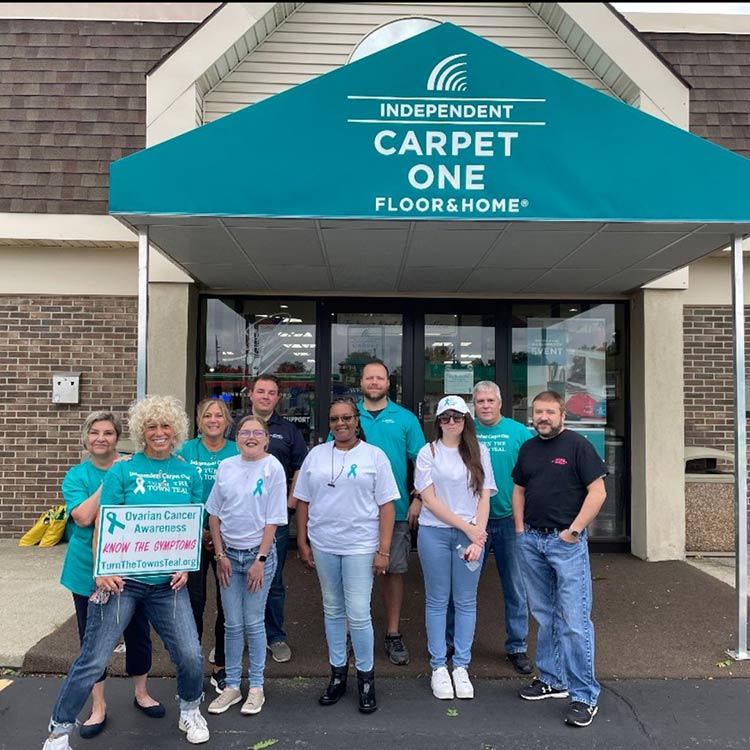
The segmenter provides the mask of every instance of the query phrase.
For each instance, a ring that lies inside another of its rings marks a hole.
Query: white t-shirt
[[[432,484],[437,496],[454,514],[471,523],[475,521],[479,498],[472,490],[469,483],[470,475],[457,449],[447,447],[438,439],[432,444],[436,450],[434,459],[429,443],[420,450],[416,463],[414,485],[420,493]],[[489,453],[485,445],[479,443],[481,460],[485,476],[482,490],[488,490],[492,493],[497,491]],[[449,526],[434,516],[423,503],[419,518],[419,525],[438,527]]]
[[[206,511],[220,519],[221,535],[225,546],[241,550],[248,550],[259,546],[266,525],[285,525],[287,521],[287,486],[285,472],[280,462],[271,455],[256,461],[245,461],[240,454],[221,461],[216,472],[214,485],[206,504]]]
[[[355,447],[347,451],[339,451],[333,442],[318,445],[309,452],[300,470],[294,492],[296,498],[308,504],[308,536],[312,545],[324,552],[341,555],[364,554],[377,551],[379,544],[379,506],[398,499],[400,495],[388,458],[382,450],[361,440]]]

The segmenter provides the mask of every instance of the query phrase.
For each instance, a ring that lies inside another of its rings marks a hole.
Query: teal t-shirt
[[[387,406],[373,418],[365,408],[364,401],[359,401],[360,424],[365,433],[366,441],[384,451],[390,462],[400,495],[399,499],[395,502],[395,520],[404,522],[407,518],[410,501],[407,479],[408,461],[415,461],[420,450],[426,443],[422,429],[416,415],[388,399]]]
[[[205,504],[213,487],[217,468],[221,461],[232,456],[238,455],[239,451],[234,441],[226,441],[225,445],[221,450],[214,452],[207,449],[200,436],[183,444],[178,454],[195,467],[201,476],[203,488],[202,501]]]
[[[202,504],[203,486],[200,474],[193,465],[174,456],[162,460],[152,459],[138,452],[128,461],[118,462],[107,472],[102,490],[101,506],[122,505],[167,505]],[[129,575],[128,578],[153,585],[167,582],[171,579],[171,575]]]
[[[81,527],[71,521],[73,528],[73,534],[69,541],[60,579],[61,584],[77,595],[89,596],[95,588],[93,573],[94,564],[92,547],[94,526]],[[68,514],[93,494],[103,482],[108,471],[97,467],[88,460],[71,468],[67,473],[62,484],[62,492],[66,505]]]
[[[478,438],[488,449],[498,492],[490,498],[490,519],[496,519],[505,518],[512,515],[512,495],[514,483],[511,474],[517,460],[519,450],[522,444],[534,436],[533,432],[526,426],[508,417],[502,417],[498,423],[491,427],[484,426],[475,418],[475,424]]]

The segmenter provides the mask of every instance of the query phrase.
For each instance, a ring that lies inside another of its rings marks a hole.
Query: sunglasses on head
[[[453,412],[448,412],[440,415],[438,419],[441,424],[448,424],[451,420],[457,423],[461,423],[465,420],[465,415],[461,413]]]

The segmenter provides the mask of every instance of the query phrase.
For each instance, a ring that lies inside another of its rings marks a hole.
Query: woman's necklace
[[[334,478],[334,457],[336,449],[335,442],[332,443],[331,464],[331,480],[327,486],[334,488],[336,487],[336,482],[340,477],[344,469],[346,457],[349,451],[355,447],[361,441],[357,440],[352,446],[343,452],[341,466]]]

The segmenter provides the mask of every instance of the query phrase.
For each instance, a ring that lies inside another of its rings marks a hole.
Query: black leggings
[[[126,647],[126,671],[131,676],[138,676],[150,673],[152,661],[152,645],[150,637],[150,626],[148,620],[139,606],[129,624],[124,631],[124,639]],[[89,610],[89,597],[73,593],[80,642],[82,646]],[[106,668],[105,671],[97,682],[103,681],[106,677]],[[91,616],[97,616],[96,608]]]

